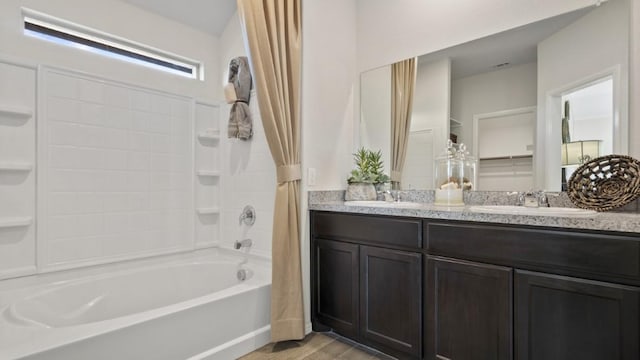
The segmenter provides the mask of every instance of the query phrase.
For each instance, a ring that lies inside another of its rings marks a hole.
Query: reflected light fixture
[[[599,156],[601,140],[583,140],[579,141],[575,141],[562,144],[562,166],[576,165],[580,165],[593,159]]]

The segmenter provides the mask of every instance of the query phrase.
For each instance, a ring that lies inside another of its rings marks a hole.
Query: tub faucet
[[[252,244],[252,240],[250,239],[244,239],[242,240],[236,240],[234,243],[234,248],[236,249],[240,249],[243,247],[250,247]]]

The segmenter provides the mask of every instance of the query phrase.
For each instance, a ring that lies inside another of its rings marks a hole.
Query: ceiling
[[[419,65],[424,65],[437,60],[445,58],[451,58],[451,79],[457,79],[490,71],[497,70],[497,65],[512,66],[537,61],[537,44],[554,33],[570,24],[590,11],[593,8],[587,8],[547,19],[483,38],[419,57]]]
[[[185,0],[181,1],[171,0],[122,0],[128,3],[148,11],[184,24],[205,32],[214,36],[219,37],[224,30],[228,21],[234,14],[236,10],[236,0]]]

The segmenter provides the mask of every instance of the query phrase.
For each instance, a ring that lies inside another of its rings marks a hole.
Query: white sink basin
[[[469,210],[473,212],[483,213],[500,214],[525,215],[542,216],[570,217],[574,218],[579,217],[591,217],[596,215],[597,211],[574,208],[550,207],[540,207],[536,208],[520,206],[500,205],[484,205],[480,206],[470,206]]]
[[[419,208],[424,204],[413,202],[398,202],[376,201],[345,201],[345,206],[353,206],[374,207],[397,208]]]

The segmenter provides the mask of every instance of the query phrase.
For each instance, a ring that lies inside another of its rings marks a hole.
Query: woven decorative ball
[[[569,198],[577,207],[599,211],[606,211],[626,205],[640,196],[640,162],[632,157],[624,155],[607,155],[590,160],[576,169],[567,183],[567,190]]]

